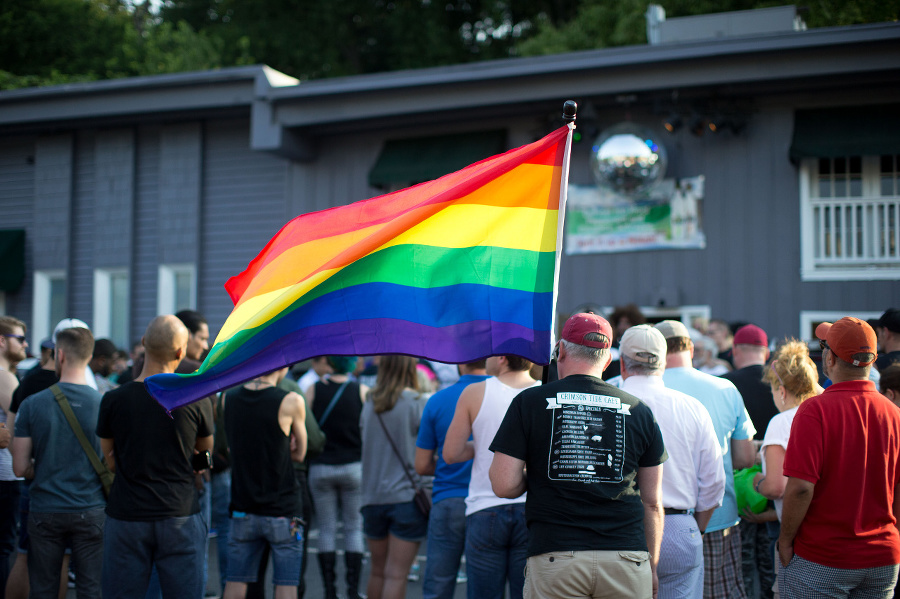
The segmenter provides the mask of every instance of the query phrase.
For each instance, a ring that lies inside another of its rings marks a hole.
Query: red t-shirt
[[[892,509],[895,488],[900,480],[900,410],[877,391],[872,381],[851,381],[833,384],[820,395],[801,404],[794,419],[784,462],[784,475],[815,483],[814,496],[794,542],[794,553],[809,561],[833,568],[856,569],[900,564],[900,535]]]

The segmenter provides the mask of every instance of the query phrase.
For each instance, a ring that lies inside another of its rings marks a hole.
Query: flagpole
[[[570,100],[564,103],[562,117],[567,124],[569,129],[567,136],[562,166],[558,214],[555,263],[552,306],[550,339],[551,363],[552,355],[556,342],[557,312],[558,289],[562,250],[566,205],[571,148],[577,110],[577,103]],[[549,379],[549,364],[543,368],[542,379],[542,384],[546,384]]]

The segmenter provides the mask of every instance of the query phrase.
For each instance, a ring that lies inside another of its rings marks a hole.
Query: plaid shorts
[[[738,525],[718,531],[708,532],[703,535],[704,576],[703,595],[704,599],[747,599],[743,581],[741,538]]]
[[[847,597],[851,596],[862,599],[888,599],[894,596],[894,589],[898,576],[898,565],[892,565],[859,569],[842,569],[825,566],[806,560],[795,554],[787,567],[781,566],[779,572],[779,591],[781,599],[815,599],[823,597]]]

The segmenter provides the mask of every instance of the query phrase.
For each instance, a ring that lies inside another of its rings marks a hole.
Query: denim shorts
[[[393,504],[366,505],[361,510],[364,522],[364,532],[367,538],[378,540],[386,539],[389,533],[399,539],[412,542],[419,542],[425,539],[427,534],[428,520],[415,505],[412,501]]]
[[[267,543],[271,548],[273,568],[273,584],[284,586],[298,586],[300,577],[302,550],[302,541],[291,529],[291,517],[272,517],[249,514],[233,515],[228,543],[227,580],[235,582],[256,582],[260,559]]]

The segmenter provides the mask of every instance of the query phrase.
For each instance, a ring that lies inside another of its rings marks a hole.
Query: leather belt
[[[682,509],[670,508],[666,507],[664,510],[665,515],[688,515],[693,514],[694,510],[692,509]]]

